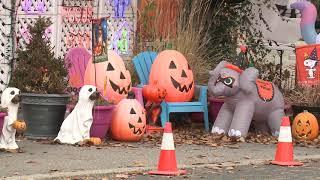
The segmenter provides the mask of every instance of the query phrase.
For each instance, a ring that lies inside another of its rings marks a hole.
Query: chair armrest
[[[199,91],[199,96],[198,101],[204,103],[202,104],[207,104],[207,86],[196,85],[196,88],[199,88],[200,93]]]
[[[145,87],[145,85],[141,83],[137,85],[137,88],[143,88],[144,85]]]
[[[132,91],[134,92],[135,96],[135,98],[139,101],[142,106],[144,106],[143,98],[142,89],[143,88],[137,87],[132,87]]]

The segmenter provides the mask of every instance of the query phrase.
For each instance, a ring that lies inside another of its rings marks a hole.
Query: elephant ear
[[[210,79],[211,77],[213,81],[216,81],[220,73],[221,69],[223,69],[228,62],[226,61],[221,61],[216,67],[214,70],[209,72],[210,76]]]
[[[251,67],[249,69],[248,67],[245,71],[244,70],[240,76],[240,89],[244,91],[244,92],[248,94],[256,91],[256,80],[257,80],[259,75],[259,71],[255,68]]]

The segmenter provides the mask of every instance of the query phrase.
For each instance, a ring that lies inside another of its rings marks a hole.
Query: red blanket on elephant
[[[272,83],[268,81],[260,80],[262,79],[257,79],[256,81],[257,91],[260,98],[265,101],[271,101],[273,99],[274,95],[274,88]]]

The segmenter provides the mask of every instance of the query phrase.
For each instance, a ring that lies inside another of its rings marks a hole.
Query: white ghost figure
[[[5,115],[2,131],[0,138],[0,149],[13,150],[15,150],[19,148],[15,140],[16,129],[14,129],[12,125],[17,119],[18,110],[19,106],[20,98],[20,90],[16,88],[11,87],[7,87],[3,92],[1,96],[1,104],[2,108],[8,108],[8,114],[6,117]]]
[[[54,141],[59,143],[70,144],[75,144],[83,141],[90,138],[90,129],[93,121],[92,110],[94,105],[94,101],[99,97],[99,93],[96,87],[91,85],[84,85],[80,90],[78,102],[73,110],[67,117],[62,124],[59,132],[57,136]]]

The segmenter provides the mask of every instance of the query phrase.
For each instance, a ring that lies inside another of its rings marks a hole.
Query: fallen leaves
[[[115,177],[118,178],[124,179],[128,179],[130,177],[126,174],[116,174]]]
[[[177,127],[173,132],[175,146],[186,145],[202,145],[212,147],[226,147],[232,149],[240,149],[240,143],[244,142],[248,143],[265,144],[263,145],[272,144],[278,144],[278,138],[267,134],[263,134],[249,133],[246,138],[241,137],[239,138],[231,138],[225,135],[221,135],[209,133],[205,132],[202,126],[201,127],[187,126],[183,126],[181,127]],[[160,147],[162,140],[162,133],[153,133],[151,134],[145,134],[143,139],[139,142],[135,143],[120,142],[112,140],[110,137],[107,137],[101,146],[95,148],[100,149],[111,147],[137,148],[141,145],[153,147]],[[304,147],[316,148],[320,148],[320,136],[312,141],[301,140],[297,140],[293,139],[293,143],[297,146]],[[53,144],[53,139],[42,139],[35,141],[44,144]]]
[[[311,141],[312,140],[303,140],[293,139],[293,142],[295,146],[305,147],[312,148],[320,148],[320,136],[317,136],[319,137],[315,139]]]
[[[48,171],[53,172],[58,172],[60,170],[56,169],[51,169]]]
[[[29,160],[31,161],[27,161],[26,163],[31,163],[29,164],[36,163],[36,161]]]

